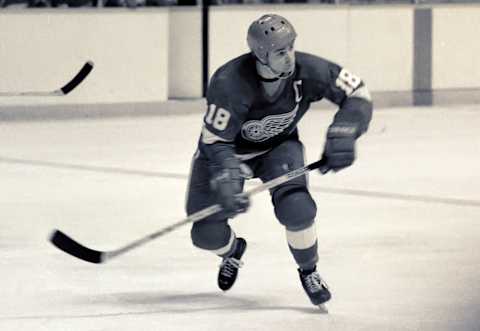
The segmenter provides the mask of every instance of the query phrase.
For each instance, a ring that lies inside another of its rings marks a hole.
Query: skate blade
[[[323,314],[328,314],[328,312],[329,314],[328,309],[325,304],[320,304],[316,306],[321,310],[319,311]]]

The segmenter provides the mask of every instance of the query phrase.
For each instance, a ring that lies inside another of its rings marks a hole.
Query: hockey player
[[[218,278],[218,286],[225,291],[232,287],[236,279],[247,244],[246,240],[237,236],[227,221],[239,213],[245,212],[250,204],[248,198],[239,195],[242,191],[245,178],[252,177],[267,181],[304,165],[304,151],[297,132],[297,124],[309,108],[310,103],[326,98],[340,107],[327,131],[323,155],[330,170],[337,171],[351,165],[355,158],[355,141],[367,130],[372,114],[372,102],[364,82],[346,69],[323,58],[294,50],[294,44],[297,34],[288,20],[278,15],[267,14],[254,21],[248,29],[247,42],[251,52],[233,59],[218,69],[211,78],[207,93],[208,108],[203,120],[203,126],[196,153],[193,159],[187,196],[187,215],[219,202],[224,210],[192,225],[191,238],[196,247],[210,251],[222,258]],[[288,246],[298,266],[299,276],[304,290],[314,305],[319,305],[329,300],[331,293],[316,269],[318,258],[315,220],[316,205],[309,192],[305,175],[278,186],[270,190],[275,216],[285,229]]]

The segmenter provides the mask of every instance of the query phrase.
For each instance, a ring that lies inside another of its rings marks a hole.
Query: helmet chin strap
[[[267,78],[263,77],[259,72],[260,79],[265,82],[272,82],[276,81],[280,79],[286,79],[292,75],[294,71],[294,70],[289,71],[285,72],[277,71],[266,63],[264,63],[259,59],[257,57],[257,62],[259,63],[261,67],[267,70],[274,75],[276,76],[271,78]]]
[[[283,72],[277,71],[271,67],[267,65],[271,72],[275,74],[277,77],[277,79],[285,79],[289,77],[293,74],[293,70],[291,71]]]

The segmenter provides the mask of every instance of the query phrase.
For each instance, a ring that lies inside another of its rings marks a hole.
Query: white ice
[[[52,229],[59,228],[90,247],[104,250],[116,248],[184,217],[184,199],[190,162],[200,129],[202,114],[175,116],[140,117],[0,123],[0,331],[159,330],[163,331],[324,330],[417,330],[421,331],[480,330],[480,108],[476,106],[440,107],[377,109],[368,134],[359,140],[357,161],[352,168],[336,174],[310,174],[311,191],[318,204],[319,270],[331,288],[333,295],[326,315],[310,304],[299,283],[295,265],[287,247],[283,229],[275,219],[267,192],[254,196],[251,210],[231,222],[238,235],[247,237],[249,245],[237,284],[225,294],[216,288],[217,258],[191,246],[188,225],[105,264],[92,265],[67,255],[53,247],[46,239]],[[301,122],[300,133],[307,150],[307,161],[314,161],[322,151],[325,129],[333,114],[333,110],[311,110]]]

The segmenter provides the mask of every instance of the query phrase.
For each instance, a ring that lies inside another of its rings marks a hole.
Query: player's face
[[[295,65],[295,55],[294,46],[293,42],[285,47],[277,49],[273,51],[268,54],[268,64],[271,69],[276,72],[284,73],[293,72]]]

